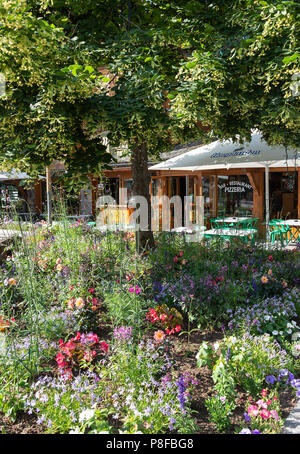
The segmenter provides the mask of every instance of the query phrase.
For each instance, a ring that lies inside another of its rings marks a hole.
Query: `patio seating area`
[[[205,231],[204,235],[206,238],[217,237],[221,238],[225,240],[230,240],[234,238],[241,238],[247,245],[249,241],[253,245],[258,237],[258,230],[259,218],[233,217],[219,217],[210,220],[211,229]],[[287,220],[273,219],[269,221],[268,232],[268,237],[265,239],[274,246],[278,245],[282,247],[300,242],[300,219]]]

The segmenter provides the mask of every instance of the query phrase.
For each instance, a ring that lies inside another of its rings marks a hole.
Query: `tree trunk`
[[[147,218],[143,220],[144,229],[136,231],[136,239],[137,251],[140,252],[146,249],[154,248],[154,240],[153,233],[151,229],[151,203],[149,187],[150,183],[150,176],[148,170],[148,151],[146,143],[140,143],[131,151],[131,158],[133,182],[133,192],[135,196],[141,196],[145,198],[147,202]]]

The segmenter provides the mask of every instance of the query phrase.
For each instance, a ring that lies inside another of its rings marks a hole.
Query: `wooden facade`
[[[237,176],[243,176],[247,178],[252,188],[252,202],[249,214],[263,222],[265,217],[265,170],[262,168],[243,168],[239,169],[232,169],[193,171],[162,170],[150,171],[151,178],[150,189],[151,196],[153,193],[153,185],[157,188],[157,196],[165,195],[171,198],[174,194],[183,196],[180,186],[180,182],[184,177],[187,182],[185,185],[186,194],[188,194],[191,187],[195,196],[204,196],[203,180],[209,181],[209,190],[206,186],[206,192],[209,191],[209,201],[205,203],[206,212],[210,214],[206,217],[211,218],[221,215],[221,211],[220,207],[222,202],[218,200],[218,180],[221,178]],[[294,179],[294,191],[290,193],[289,199],[293,200],[294,206],[289,210],[282,207],[281,216],[287,218],[300,218],[300,168],[270,168],[270,181],[281,180],[289,177]],[[130,167],[121,166],[105,172],[105,176],[109,179],[118,179],[120,188],[125,188],[125,181],[131,179],[131,172]],[[269,196],[272,198],[272,191]],[[155,183],[159,179],[159,184]],[[283,199],[283,205],[286,203]]]

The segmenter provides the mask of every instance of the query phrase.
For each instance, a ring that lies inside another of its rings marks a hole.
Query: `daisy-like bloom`
[[[261,283],[265,284],[268,283],[268,277],[266,276],[262,276],[261,279]]]
[[[83,298],[80,297],[76,299],[75,302],[75,306],[78,308],[83,308],[85,304]]]
[[[156,342],[161,343],[165,338],[166,337],[164,332],[161,330],[159,330],[154,333],[154,338]]]
[[[59,265],[58,263],[56,267],[57,271],[62,271],[63,267],[63,265],[59,263]]]
[[[11,286],[15,286],[17,285],[17,281],[13,278],[9,278],[11,279],[8,279],[8,285]]]
[[[272,269],[270,269],[269,268],[268,273],[269,276],[272,275]]]

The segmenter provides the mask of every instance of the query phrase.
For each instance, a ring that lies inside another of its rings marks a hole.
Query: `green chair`
[[[270,236],[270,240],[272,244],[278,239],[280,240],[282,246],[283,246],[288,243],[288,239],[287,234],[290,230],[288,226],[286,226],[279,224],[277,220],[272,220],[269,222]]]
[[[212,218],[214,219],[210,219],[211,227],[214,229],[222,228],[222,226],[223,226],[220,218]]]

